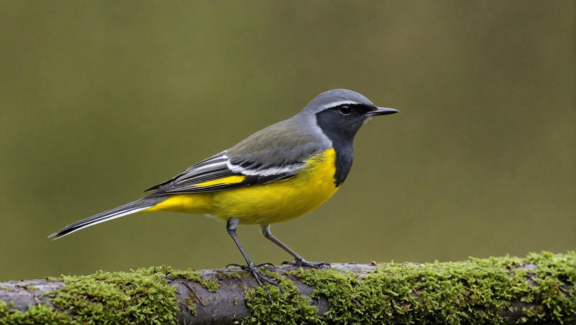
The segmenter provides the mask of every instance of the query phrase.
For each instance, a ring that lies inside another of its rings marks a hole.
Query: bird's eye
[[[341,106],[339,110],[339,112],[343,115],[349,115],[351,112],[351,108],[348,106]]]

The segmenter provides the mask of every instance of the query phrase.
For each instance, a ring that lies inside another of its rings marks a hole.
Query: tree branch
[[[332,264],[332,269],[304,270],[289,266],[277,267],[275,273],[270,268],[267,274],[277,278],[286,293],[282,294],[274,287],[268,287],[272,295],[272,302],[249,274],[233,269],[193,271],[180,271],[165,267],[156,267],[129,272],[106,273],[102,271],[90,276],[72,277],[67,276],[57,279],[0,282],[0,324],[56,323],[65,324],[90,320],[95,323],[123,324],[130,322],[141,324],[156,323],[168,324],[239,323],[391,323],[505,323],[570,324],[575,321],[574,266],[574,254],[557,254],[544,253],[531,255],[523,259],[511,257],[484,259],[471,259],[465,262],[420,264]]]

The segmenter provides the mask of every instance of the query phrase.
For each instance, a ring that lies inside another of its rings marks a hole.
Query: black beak
[[[370,111],[366,114],[371,117],[373,116],[386,115],[398,113],[398,110],[389,108],[377,107],[375,107],[375,109],[371,111]]]

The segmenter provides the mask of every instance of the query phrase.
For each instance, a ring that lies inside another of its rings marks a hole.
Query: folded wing
[[[196,193],[216,191],[241,187],[246,186],[264,184],[279,180],[286,179],[293,177],[297,168],[303,164],[297,164],[280,168],[270,169],[259,171],[242,167],[242,163],[238,164],[233,164],[226,150],[205,160],[189,168],[170,180],[150,188],[145,191],[156,190],[152,196],[172,194]]]
[[[330,144],[304,133],[298,120],[288,119],[257,132],[231,148],[202,161],[187,169],[172,179],[148,189],[149,190],[157,190],[150,196],[157,196],[174,194],[207,192],[224,190],[248,186],[261,185],[276,181],[288,179],[295,176],[301,168],[305,168],[306,160],[312,156],[330,148]]]

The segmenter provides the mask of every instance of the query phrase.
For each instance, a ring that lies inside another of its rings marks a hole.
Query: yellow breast
[[[334,194],[338,189],[335,185],[334,175],[336,171],[335,165],[336,155],[334,149],[330,149],[307,160],[302,170],[294,177],[287,180],[274,182],[269,184],[252,186],[229,190],[205,193],[173,195],[165,201],[145,211],[167,211],[208,214],[224,220],[234,217],[239,218],[241,224],[269,224],[287,221],[301,216],[311,211],[319,206]]]
[[[301,216],[311,211],[319,206],[334,194],[337,190],[334,179],[335,169],[335,151],[332,149],[308,159],[304,168],[298,175],[290,179],[263,185],[241,188],[228,191],[214,192],[213,209],[212,214],[220,218],[227,219],[231,217],[239,218],[241,224],[269,224],[287,221]]]

